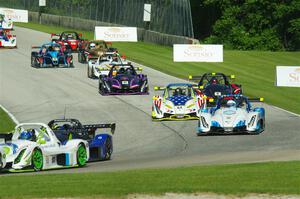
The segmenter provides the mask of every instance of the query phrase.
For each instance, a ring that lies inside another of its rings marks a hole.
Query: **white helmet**
[[[227,105],[228,107],[232,107],[236,105],[236,102],[233,100],[228,100]]]
[[[90,49],[94,49],[96,47],[95,43],[91,43],[90,45]]]

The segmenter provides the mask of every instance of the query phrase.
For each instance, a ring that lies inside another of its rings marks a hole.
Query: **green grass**
[[[28,197],[26,198],[47,197],[90,197],[103,196],[122,197],[132,193],[145,194],[162,194],[167,192],[182,193],[211,192],[219,194],[223,194],[244,195],[248,193],[290,194],[300,194],[300,162],[279,162],[265,163],[245,164],[214,166],[205,166],[159,169],[149,169],[102,173],[85,173],[63,174],[25,175],[21,175],[0,176],[0,196],[6,198]]]
[[[288,110],[296,113],[300,113],[300,88],[275,87],[275,69],[277,65],[288,66],[300,66],[300,52],[279,52],[257,51],[244,51],[224,50],[224,63],[174,63],[172,56],[172,48],[164,46],[142,42],[132,43],[125,43],[117,42],[112,44],[119,49],[121,53],[126,55],[130,59],[168,74],[182,78],[187,79],[188,75],[198,75],[207,72],[222,72],[226,74],[236,74],[236,83],[242,84],[245,94],[251,97],[265,97],[265,102]],[[18,23],[16,25],[49,33],[65,31],[67,28],[42,25],[33,23],[24,24]],[[93,32],[75,30],[79,32],[82,32],[84,37],[89,39],[93,39]]]
[[[7,114],[0,108],[0,133],[7,132],[9,132],[13,130],[15,126],[15,124]]]

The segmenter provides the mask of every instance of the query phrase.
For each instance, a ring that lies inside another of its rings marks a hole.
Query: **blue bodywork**
[[[73,64],[72,57],[71,53],[65,52],[62,49],[60,44],[54,43],[49,43],[41,46],[39,51],[35,53],[31,53],[34,54],[36,59],[35,58],[36,64],[40,67],[46,67],[53,66],[51,67],[59,66],[72,67]],[[41,60],[40,58],[42,58],[42,62]]]

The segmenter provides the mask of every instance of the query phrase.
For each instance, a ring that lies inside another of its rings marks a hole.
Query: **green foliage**
[[[296,50],[300,49],[300,36],[299,38],[300,30],[300,2],[297,0],[279,1],[267,0],[252,0],[234,1],[226,0],[222,1],[214,0],[207,0],[204,2],[208,5],[213,5],[222,10],[222,15],[213,26],[213,34],[205,40],[205,43],[221,43],[225,44],[225,47],[230,48],[244,50],[272,50],[272,51],[288,49],[289,50]]]

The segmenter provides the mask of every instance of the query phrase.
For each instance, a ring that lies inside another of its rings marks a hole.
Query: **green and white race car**
[[[2,154],[2,158],[3,160],[3,155],[7,157],[3,166],[3,170],[15,171],[24,170],[40,171],[41,170],[59,168],[67,167],[84,166],[89,158],[89,146],[87,141],[80,139],[73,139],[69,140],[62,144],[57,138],[49,126],[41,123],[24,123],[16,126],[11,140],[3,144],[0,144],[0,150]]]

